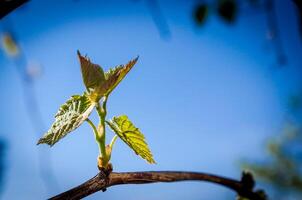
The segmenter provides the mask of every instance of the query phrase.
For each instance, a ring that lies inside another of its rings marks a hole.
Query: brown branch
[[[251,200],[265,200],[265,196],[262,191],[253,191],[254,183],[253,176],[249,173],[243,173],[241,181],[239,181],[219,176],[203,173],[192,172],[170,171],[131,172],[115,173],[116,172],[109,173],[108,177],[102,170],[101,172],[91,179],[80,185],[70,190],[53,197],[49,200],[63,200],[70,199],[68,200],[80,199],[88,196],[100,190],[105,191],[109,187],[116,185],[127,184],[142,184],[162,182],[194,181],[205,181],[221,185],[233,190],[240,196],[247,198]]]

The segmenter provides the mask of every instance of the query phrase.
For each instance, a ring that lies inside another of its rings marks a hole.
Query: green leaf
[[[45,135],[39,140],[37,144],[45,143],[51,146],[52,146],[57,142],[64,137],[69,133],[79,127],[88,117],[92,111],[95,106],[95,103],[91,102],[85,93],[83,96],[79,95],[75,95],[70,98],[66,103],[61,106],[59,110],[55,116],[55,121],[52,125],[51,127]]]
[[[131,69],[136,63],[138,59],[138,57],[130,61],[125,65],[120,65],[113,68],[104,73],[103,69],[98,65],[91,62],[88,57],[85,57],[81,56],[80,52],[78,50],[78,56],[81,64],[81,68],[83,80],[84,83],[88,92],[89,92],[89,97],[92,101],[96,102],[103,96],[108,96],[113,90],[122,80]]]
[[[126,144],[138,155],[149,162],[150,164],[155,163],[153,156],[145,140],[145,138],[138,128],[136,128],[128,118],[125,114],[121,116],[115,117],[111,120],[106,122],[109,126]]]
[[[103,70],[99,65],[92,63],[88,57],[82,57],[79,51],[77,51],[81,66],[82,78],[88,92],[95,92],[97,89],[102,87],[105,81],[105,75]],[[98,96],[102,96],[102,94],[98,94]]]
[[[136,63],[138,59],[138,57],[136,57],[136,58],[130,61],[125,65],[121,65],[117,66],[116,67],[109,70],[105,73],[105,82],[98,92],[99,94],[103,94],[106,96],[108,96],[113,90],[123,79],[126,75],[132,68]]]

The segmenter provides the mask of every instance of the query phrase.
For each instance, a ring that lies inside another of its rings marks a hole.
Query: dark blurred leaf
[[[200,25],[203,25],[205,22],[207,18],[209,9],[207,4],[203,3],[204,4],[200,4],[195,7],[193,14],[194,19],[196,23],[196,24]]]
[[[6,15],[11,12],[15,9],[17,8],[28,1],[29,0],[0,0],[0,19],[2,18]]]
[[[293,0],[293,1],[297,7],[298,12],[297,17],[298,15],[298,21],[299,25],[298,23],[300,34],[301,40],[302,38],[302,1],[300,0]]]
[[[218,2],[218,6],[217,10],[218,14],[225,22],[230,23],[234,23],[236,19],[238,10],[237,4],[235,0],[219,0]]]
[[[302,9],[302,1],[300,0],[293,0],[293,1],[296,5],[301,15]]]
[[[292,95],[289,99],[289,107],[293,112],[298,111],[300,111],[302,107],[302,99],[301,95]]]

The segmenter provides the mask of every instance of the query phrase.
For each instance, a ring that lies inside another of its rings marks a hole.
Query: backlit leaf
[[[111,120],[106,122],[109,126],[126,144],[138,155],[149,162],[150,164],[155,163],[153,156],[145,140],[145,138],[138,128],[136,128],[128,118],[126,115],[121,115],[123,116],[115,117]]]
[[[105,81],[105,76],[103,70],[99,65],[92,63],[88,57],[83,57],[78,50],[78,55],[80,62],[83,81],[85,85],[88,92],[95,92],[97,89],[98,88],[102,87]],[[98,94],[98,96],[102,96],[102,94]]]
[[[79,127],[88,117],[92,111],[95,105],[95,103],[91,102],[85,93],[83,96],[79,95],[75,95],[70,98],[66,103],[61,106],[59,110],[55,116],[55,121],[52,125],[50,129],[48,131],[38,142],[38,144],[45,143],[51,146],[52,146],[57,142],[64,137],[69,133]]]
[[[136,58],[130,61],[125,65],[120,65],[107,71],[105,74],[105,78],[106,80],[102,88],[97,92],[105,95],[109,95],[112,91],[122,80],[126,75],[132,68],[136,63],[138,59],[138,57],[136,57]]]

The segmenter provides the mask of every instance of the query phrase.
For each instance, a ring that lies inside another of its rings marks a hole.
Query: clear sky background
[[[267,157],[264,147],[266,139],[280,130],[287,111],[287,96],[301,88],[301,42],[297,28],[296,14],[293,4],[289,1],[276,0],[279,25],[288,61],[287,65],[280,67],[276,62],[273,46],[265,37],[266,25],[264,14],[252,14],[241,12],[237,22],[231,26],[225,24],[215,15],[210,16],[204,27],[197,28],[192,18],[192,9],[197,1],[160,1],[160,5],[171,31],[171,37],[166,39],[161,37],[144,1],[35,1],[29,3],[0,22],[2,32],[10,23],[28,61],[42,63],[43,74],[35,80],[34,85],[43,120],[47,129],[52,124],[54,115],[61,104],[72,95],[84,92],[76,50],[88,55],[92,61],[101,65],[104,69],[127,62],[138,55],[140,56],[138,63],[108,99],[108,116],[126,114],[142,130],[154,155],[157,165],[150,165],[138,157],[123,143],[119,139],[113,151],[112,160],[114,171],[164,170],[180,170],[208,172],[240,179],[240,167],[239,163],[241,159],[261,159]],[[13,61],[1,51],[0,58],[1,121],[0,134],[7,142],[5,177],[2,195],[2,199],[44,199],[82,183],[97,173],[96,160],[98,150],[90,126],[84,124],[50,149],[53,170],[59,186],[50,192],[45,189],[38,170],[38,151],[48,152],[49,147],[45,145],[36,146],[37,139],[25,106],[22,83]],[[225,188],[206,183],[183,182],[181,183],[141,185],[126,185],[109,188],[105,193],[100,192],[92,195],[86,199],[168,199],[231,199],[236,195]],[[94,114],[91,118],[96,121],[98,117]],[[108,133],[109,138],[114,134]]]

